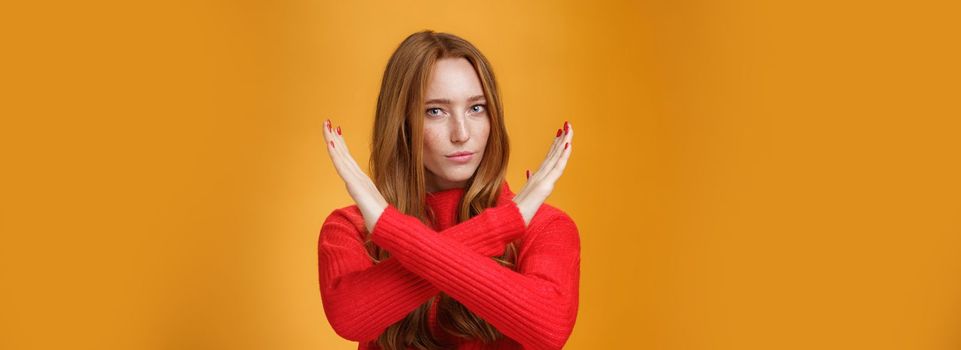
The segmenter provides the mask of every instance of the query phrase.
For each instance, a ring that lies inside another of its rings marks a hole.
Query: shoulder
[[[364,219],[357,205],[352,205],[333,209],[325,218],[320,231],[321,236],[338,232],[347,232],[359,235],[365,235],[366,231]]]

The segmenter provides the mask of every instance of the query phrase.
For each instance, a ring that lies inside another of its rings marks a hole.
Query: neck
[[[425,168],[426,172],[425,177],[425,190],[429,193],[449,190],[457,188],[466,188],[469,179],[460,181],[448,181],[434,174]]]

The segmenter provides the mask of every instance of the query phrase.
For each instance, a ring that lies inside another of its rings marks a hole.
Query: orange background
[[[569,119],[577,129],[573,156],[549,203],[566,210],[578,224],[582,240],[581,308],[568,349],[961,349],[961,137],[957,8],[930,1],[873,2],[801,1],[732,1],[540,2],[445,2],[191,1],[11,3],[0,9],[0,102],[0,156],[2,160],[0,348],[235,349],[355,349],[357,344],[338,338],[324,318],[316,277],[316,241],[320,225],[329,211],[352,203],[322,147],[321,124],[328,117],[341,126],[359,164],[366,164],[376,94],[389,53],[409,34],[425,28],[455,33],[475,43],[492,61],[502,90],[513,147],[508,180],[519,191],[525,169],[538,167],[556,128]]]

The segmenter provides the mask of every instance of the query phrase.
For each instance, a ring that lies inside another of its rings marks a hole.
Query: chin
[[[472,168],[470,172],[464,171],[460,171],[445,175],[446,179],[451,182],[460,182],[468,180],[475,172],[476,168]]]
[[[456,175],[449,176],[445,179],[450,182],[462,182],[468,180],[470,177],[470,175],[464,175],[458,174]]]

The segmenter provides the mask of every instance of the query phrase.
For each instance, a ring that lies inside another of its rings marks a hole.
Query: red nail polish
[[[556,136],[554,137],[558,137],[562,134],[562,130],[560,129],[558,129],[556,133]]]
[[[331,147],[335,147],[333,141],[330,141],[330,143]]]
[[[338,125],[337,130],[338,135],[342,135],[341,127],[339,126]]]
[[[564,149],[566,150],[568,147],[569,143],[565,143],[565,145]]]
[[[530,177],[530,171],[529,168],[526,172],[526,176],[528,180]]]
[[[564,125],[564,131],[566,135],[567,133],[569,128],[569,124],[566,120],[565,122]]]

